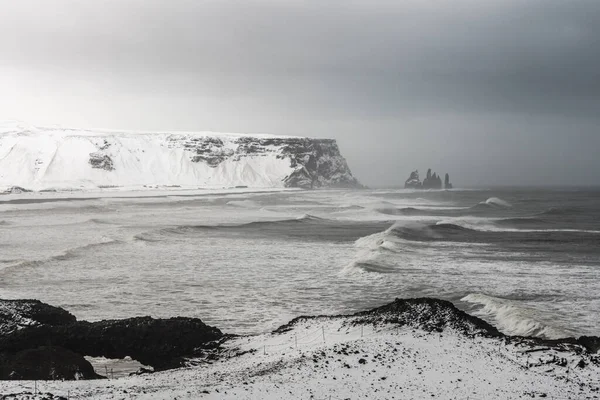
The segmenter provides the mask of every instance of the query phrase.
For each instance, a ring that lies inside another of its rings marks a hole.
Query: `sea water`
[[[401,298],[428,296],[450,300],[462,309],[489,321],[505,333],[553,338],[600,333],[600,191],[585,189],[530,189],[417,191],[389,189],[352,191],[335,190],[205,194],[177,192],[155,196],[89,195],[77,198],[50,194],[0,198],[0,299],[33,298],[67,309],[80,319],[95,320],[147,315],[156,317],[191,316],[231,333],[254,333],[270,330],[299,315],[346,313],[367,309]]]

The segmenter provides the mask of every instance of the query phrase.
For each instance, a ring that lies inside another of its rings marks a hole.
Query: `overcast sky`
[[[0,119],[17,119],[36,125],[62,125],[72,127],[152,130],[203,130],[270,133],[336,138],[356,177],[368,185],[401,185],[413,169],[449,172],[457,185],[556,184],[600,184],[600,1],[596,0],[238,0],[0,0]]]

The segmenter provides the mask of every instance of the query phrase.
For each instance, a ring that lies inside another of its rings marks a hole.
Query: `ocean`
[[[432,297],[453,301],[458,307],[489,322],[508,334],[551,338],[600,334],[600,189],[519,189],[424,191],[381,189],[353,191],[334,190],[188,194],[184,191],[152,196],[139,194],[68,197],[64,194],[25,194],[16,199],[9,195],[0,197],[0,299],[34,298],[67,309],[80,319],[95,320],[147,315],[157,317],[194,316],[231,334],[266,332],[300,315],[351,313],[388,303],[395,298]]]

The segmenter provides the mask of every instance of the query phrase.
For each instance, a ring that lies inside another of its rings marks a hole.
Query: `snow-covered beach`
[[[362,316],[300,318],[272,333],[231,338],[225,341],[219,357],[190,358],[188,368],[106,380],[59,382],[4,381],[0,386],[7,399],[38,399],[51,398],[47,393],[69,399],[284,399],[423,399],[428,398],[451,399],[508,399],[531,398],[568,399],[594,399],[600,397],[600,357],[589,353],[575,345],[545,345],[524,338],[486,337],[486,329],[463,319],[457,319],[455,312],[443,308],[433,314],[426,304],[417,304],[406,317],[402,312],[385,314],[384,318]],[[406,325],[393,322],[394,317],[412,319]],[[38,391],[38,396],[26,394]]]

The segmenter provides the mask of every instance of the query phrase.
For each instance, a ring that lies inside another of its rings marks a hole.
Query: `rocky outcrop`
[[[442,182],[441,177],[434,172],[432,175],[432,169],[428,169],[427,175],[423,182],[420,181],[419,176],[418,170],[412,172],[409,178],[405,182],[405,188],[414,189],[442,189]],[[449,174],[446,174],[444,184],[444,188],[449,189],[453,188],[450,182]]]
[[[341,155],[337,143],[333,140],[323,140],[300,139],[291,141],[282,148],[281,158],[290,158],[291,166],[295,170],[284,179],[286,187],[313,188],[331,187],[340,188],[358,188],[363,186],[352,175],[346,161]]]
[[[0,300],[0,338],[13,332],[24,328],[44,325],[59,326],[64,326],[72,324],[76,322],[76,318],[66,310],[43,303],[38,300]]]
[[[445,176],[444,187],[446,189],[452,189],[453,187],[453,186],[450,182],[450,177],[448,173],[447,172]]]
[[[200,319],[186,318],[156,319],[148,317],[96,322],[74,321],[72,316],[65,311],[37,302],[23,301],[20,308],[24,313],[14,312],[12,319],[37,321],[15,330],[4,330],[5,334],[0,337],[0,379],[94,379],[99,377],[83,357],[85,355],[112,358],[122,358],[129,356],[142,363],[160,370],[185,366],[187,357],[201,357],[210,353],[227,339],[218,329],[205,325]],[[370,310],[347,315],[298,317],[274,331],[275,335],[288,332],[301,323],[322,319],[342,321],[342,326],[372,325],[376,326],[393,325],[431,332],[442,332],[449,330],[470,337],[483,337],[492,338],[532,349],[543,347],[574,354],[581,358],[583,363],[600,363],[597,353],[600,346],[600,337],[567,338],[556,340],[510,336],[504,335],[487,322],[461,311],[450,302],[431,298],[396,299],[391,303]],[[556,358],[549,363],[562,363],[562,359]],[[9,323],[17,327],[18,321]]]
[[[0,379],[90,379],[96,377],[95,373],[90,372],[85,356],[116,358],[130,357],[157,370],[176,368],[185,365],[185,357],[198,356],[215,347],[218,340],[223,336],[220,330],[204,324],[200,319],[188,318],[155,319],[150,317],[144,317],[94,322],[78,321],[67,311],[36,301],[23,300],[17,301],[0,300],[0,309],[4,313],[0,325]],[[35,359],[48,358],[48,363],[35,363]],[[53,363],[61,365],[52,369]],[[55,374],[43,375],[49,371]]]
[[[113,162],[109,155],[96,152],[89,154],[89,163],[92,168],[105,170],[106,171],[113,171],[115,170]]]
[[[442,182],[440,177],[434,171],[433,176],[430,168],[427,173],[427,177],[426,178],[423,182],[422,188],[425,189],[441,189],[442,187]]]
[[[497,329],[485,321],[461,311],[448,301],[431,298],[401,299],[397,298],[391,303],[370,310],[347,315],[325,316],[305,316],[299,317],[278,328],[275,332],[287,332],[300,322],[308,319],[323,318],[340,318],[347,319],[349,324],[356,325],[373,324],[377,325],[384,324],[395,324],[424,330],[429,332],[434,331],[442,332],[446,329],[452,329],[467,335],[482,335],[488,337],[497,337],[502,335]]]
[[[406,180],[405,184],[405,188],[412,189],[418,189],[422,188],[422,183],[420,180],[418,170],[414,170],[416,171],[411,172],[410,177]]]
[[[555,340],[551,340],[534,337],[523,337],[506,335],[490,324],[457,308],[454,304],[448,301],[432,298],[396,299],[391,303],[366,311],[345,315],[323,316],[300,316],[275,330],[274,333],[284,333],[293,329],[296,325],[305,321],[323,318],[328,319],[342,319],[351,325],[379,325],[388,324],[404,326],[429,332],[442,332],[449,329],[470,337],[476,336],[502,339],[506,343],[516,343],[528,347],[538,347],[543,346],[577,354],[588,354],[596,362],[600,363],[600,358],[596,354],[600,349],[600,338],[584,336],[577,338],[566,338]]]
[[[15,353],[0,353],[0,380],[67,380],[98,379],[103,378],[95,372],[92,365],[81,355],[61,347],[44,346],[38,348],[22,350]]]
[[[273,157],[283,160],[289,160],[292,172],[283,178],[285,187],[306,189],[327,187],[342,188],[352,188],[361,187],[360,183],[353,177],[345,159],[341,155],[335,140],[302,138],[266,138],[242,136],[227,142],[215,137],[198,137],[183,141],[183,147],[190,155],[190,160],[195,163],[202,162],[214,169],[227,160],[240,161],[247,157]],[[169,139],[170,146],[175,147],[179,145],[180,137],[174,136]]]

